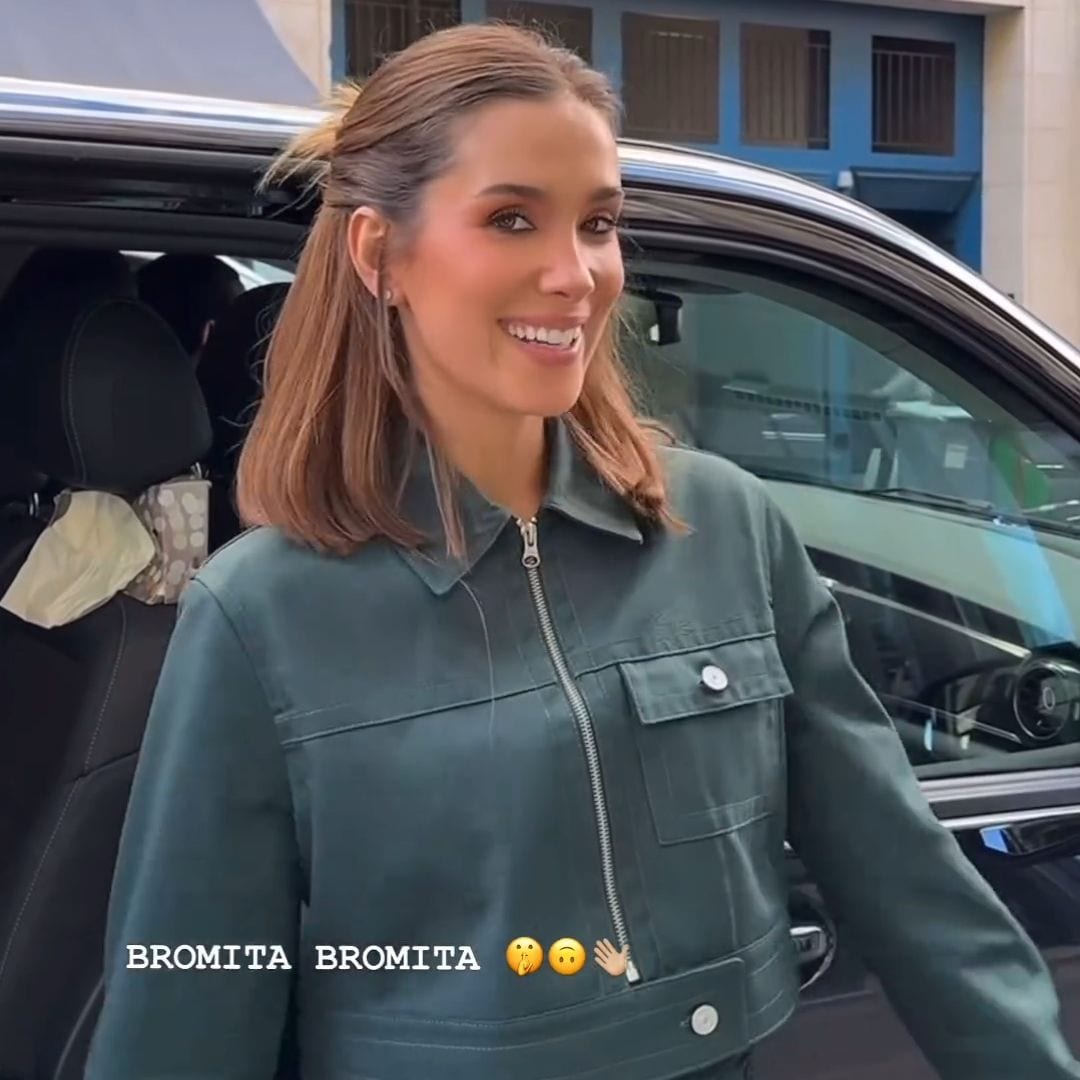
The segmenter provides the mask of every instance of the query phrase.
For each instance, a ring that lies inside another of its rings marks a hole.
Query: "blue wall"
[[[833,186],[841,169],[864,168],[981,174],[982,155],[983,17],[924,12],[812,0],[646,0],[593,0],[593,63],[617,82],[621,81],[621,14],[631,11],[716,19],[720,24],[720,139],[714,144],[694,144],[704,149],[803,174]],[[830,31],[831,35],[830,149],[816,150],[746,146],[741,141],[740,82],[740,26],[744,21]],[[956,44],[956,145],[952,156],[885,154],[872,152],[871,39],[876,34],[949,42]],[[977,269],[981,262],[981,185],[977,184],[957,216],[955,253]],[[338,0],[332,53],[336,75],[344,72],[343,0]],[[481,21],[486,17],[485,0],[461,0],[463,21]]]

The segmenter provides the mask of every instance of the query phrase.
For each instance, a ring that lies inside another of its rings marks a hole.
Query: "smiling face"
[[[573,975],[580,971],[585,964],[586,954],[583,945],[574,938],[561,938],[554,942],[548,951],[548,960],[551,968],[563,975]]]
[[[462,120],[450,169],[427,187],[407,252],[390,262],[389,273],[416,383],[426,407],[436,417],[450,409],[481,423],[492,415],[555,416],[570,410],[580,396],[586,370],[624,285],[624,270],[615,224],[622,205],[616,142],[603,116],[589,105],[567,97],[541,101],[503,101],[482,107]]]

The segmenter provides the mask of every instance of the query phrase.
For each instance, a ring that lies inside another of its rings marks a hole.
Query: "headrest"
[[[47,482],[47,477],[33,468],[19,456],[15,449],[9,445],[0,442],[0,503],[25,499],[41,491]]]
[[[211,435],[208,417],[190,360],[165,322],[139,302],[96,282],[80,281],[39,291],[10,321],[2,356],[11,388],[5,396],[18,450],[33,466],[67,487],[105,490],[127,497],[187,470],[208,450]]]
[[[239,296],[217,321],[200,358],[198,375],[213,429],[213,448],[206,462],[211,473],[231,472],[233,463],[262,391],[262,368],[271,335],[289,288],[287,283],[274,283],[255,288]]]
[[[102,294],[136,296],[135,278],[127,261],[119,252],[87,249],[53,249],[43,248],[34,252],[22,265],[9,286],[0,297],[0,327],[17,315],[28,305],[59,289],[68,290],[78,289]]]
[[[244,290],[238,272],[215,256],[203,254],[169,253],[160,256],[145,265],[138,273],[136,280],[139,298],[161,315],[172,328],[189,354],[194,355],[203,344],[204,330],[208,322],[218,319],[227,308]]]

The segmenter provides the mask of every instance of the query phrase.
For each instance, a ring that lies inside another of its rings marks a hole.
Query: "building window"
[[[749,145],[766,145],[824,149],[829,147],[830,34],[826,31],[748,24],[741,30],[741,86],[742,142]]]
[[[347,74],[364,79],[372,73],[384,57],[399,51],[433,30],[459,24],[461,20],[460,0],[345,0]]]
[[[873,37],[873,151],[878,152],[952,155],[955,151],[955,44],[881,37]]]
[[[719,23],[713,20],[624,13],[622,19],[623,69],[623,95],[626,112],[625,134],[631,137],[715,143],[719,140]]]
[[[488,0],[486,10],[489,18],[525,25],[540,30],[548,38],[572,50],[588,63],[592,63],[592,9],[587,7],[536,2],[529,0]]]

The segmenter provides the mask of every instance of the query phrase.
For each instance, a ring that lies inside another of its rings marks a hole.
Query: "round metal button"
[[[717,1027],[719,1022],[719,1016],[716,1008],[710,1004],[702,1004],[695,1008],[690,1018],[690,1025],[694,1033],[700,1036],[710,1035]]]
[[[702,670],[700,674],[701,683],[707,688],[713,691],[719,692],[727,688],[729,682],[727,674],[720,668],[714,665],[707,665]]]

